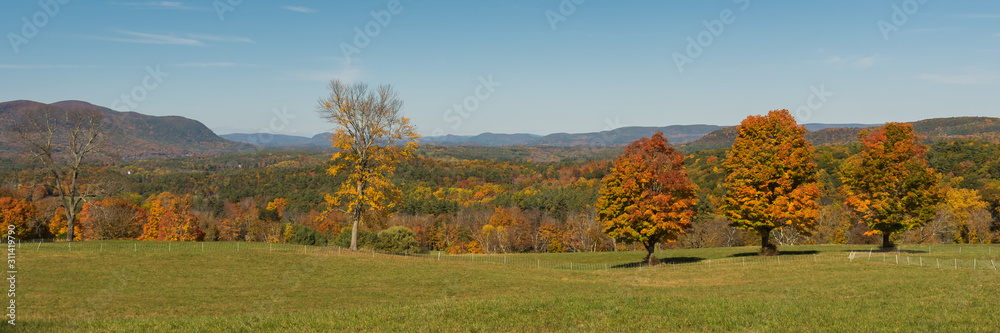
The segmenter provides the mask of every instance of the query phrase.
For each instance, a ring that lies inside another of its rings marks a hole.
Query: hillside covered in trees
[[[9,158],[17,156],[24,147],[22,140],[12,128],[27,114],[36,114],[44,109],[81,111],[96,110],[103,114],[108,136],[108,153],[125,159],[201,155],[211,155],[253,150],[254,146],[222,139],[200,122],[179,116],[149,116],[134,112],[120,112],[81,101],[65,101],[49,104],[21,100],[0,103],[0,143],[0,158]]]
[[[413,231],[416,248],[447,251],[451,253],[605,251],[622,247],[603,233],[594,208],[605,175],[622,148],[554,147],[455,147],[425,146],[412,158],[401,164],[393,181],[404,193],[391,218],[364,226],[361,239],[374,244],[378,232],[396,224]],[[82,215],[80,239],[108,237],[85,231],[98,223],[92,216],[96,206],[128,208],[134,218],[126,238],[174,240],[231,240],[344,244],[345,231],[350,232],[348,220],[337,207],[328,207],[324,199],[343,179],[343,175],[327,176],[331,153],[303,151],[262,151],[238,154],[93,163],[83,170],[90,182],[100,182],[107,191],[90,202]],[[897,235],[901,242],[953,243],[974,241],[965,236],[970,227],[980,230],[977,242],[997,242],[1000,193],[1000,145],[979,139],[939,140],[928,146],[928,163],[942,175],[939,182],[951,194],[939,210],[938,216],[924,227]],[[756,245],[760,242],[754,234],[734,228],[718,212],[725,194],[723,162],[728,150],[723,148],[686,153],[684,164],[698,189],[699,202],[691,231],[666,247],[704,247]],[[788,228],[775,229],[771,238],[779,244],[877,243],[877,239],[842,207],[839,173],[845,159],[860,150],[857,144],[818,146],[815,155],[822,193],[820,214],[815,231],[807,236]],[[0,197],[36,207],[34,215],[24,217],[30,238],[57,238],[66,232],[65,220],[59,216],[52,191],[29,165],[7,160],[0,176]],[[151,221],[176,230],[194,230],[190,234],[163,232],[153,238],[142,230]],[[955,214],[972,216],[960,226]]]

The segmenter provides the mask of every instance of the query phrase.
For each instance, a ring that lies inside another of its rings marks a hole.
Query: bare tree
[[[359,227],[366,223],[381,223],[388,219],[401,194],[391,180],[399,161],[412,155],[417,146],[418,135],[415,128],[401,112],[403,103],[394,89],[389,85],[382,85],[372,91],[363,82],[345,86],[339,79],[330,83],[331,92],[328,98],[320,100],[318,110],[321,116],[337,126],[331,138],[332,146],[338,150],[331,161],[335,164],[327,171],[332,175],[341,172],[347,172],[347,179],[335,194],[326,198],[331,208],[345,203],[345,213],[353,219],[351,243],[351,250],[357,250],[357,238]]]
[[[72,241],[74,237],[74,224],[77,211],[88,197],[93,197],[97,187],[84,185],[81,180],[81,167],[88,157],[98,154],[107,138],[104,117],[98,110],[67,110],[48,106],[34,112],[26,112],[12,129],[20,136],[32,158],[41,164],[41,171],[47,175],[66,215],[68,224],[67,241]]]

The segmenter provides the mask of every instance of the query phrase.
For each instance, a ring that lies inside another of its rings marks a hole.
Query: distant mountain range
[[[134,112],[120,112],[81,101],[65,101],[49,104],[45,104],[31,101],[20,100],[0,103],[0,157],[14,157],[25,147],[18,135],[10,129],[25,113],[36,112],[48,107],[69,110],[99,110],[104,116],[110,136],[106,146],[107,151],[127,159],[158,157],[171,157],[231,153],[256,149],[253,145],[235,142],[221,138],[200,122],[179,116],[166,116],[162,117],[145,115]]]
[[[662,131],[671,143],[679,144],[693,141],[703,136],[724,127],[711,125],[676,125],[663,127],[625,127],[607,131],[575,134],[559,133],[542,136],[533,134],[508,134],[486,133],[473,136],[463,136],[451,135],[426,137],[419,139],[422,144],[449,146],[558,146],[562,147],[577,146],[622,146],[643,137],[648,137],[658,131]],[[221,135],[221,137],[231,140],[265,147],[276,148],[330,147],[330,133],[324,133],[311,137],[304,137],[281,135],[257,134],[246,134],[239,133]]]
[[[624,127],[608,131],[585,133],[559,133],[546,135],[526,134],[508,134],[486,133],[473,136],[462,136],[452,135],[425,137],[420,140],[422,144],[449,146],[555,146],[560,147],[583,146],[623,146],[644,137],[649,137],[658,131],[663,132],[671,144],[679,145],[693,142],[727,127],[712,125],[674,125],[662,127]],[[324,133],[311,137],[281,135],[236,133],[220,135],[230,140],[271,148],[328,148],[330,144],[330,133]],[[875,125],[857,124],[806,124],[807,129],[813,131],[834,128],[870,127]]]
[[[1000,143],[1000,118],[982,117],[954,117],[952,118],[936,118],[912,122],[915,131],[927,142],[931,142],[950,139],[973,139]],[[806,124],[805,127],[810,131],[806,133],[806,139],[816,146],[843,145],[857,141],[859,133],[866,127],[879,126],[858,124],[836,125]],[[737,136],[737,128],[733,126],[719,129],[683,146],[685,150],[692,151],[723,148],[731,147]]]
[[[330,132],[308,137],[274,134],[227,134],[218,136],[199,121],[177,116],[158,117],[131,112],[120,112],[81,101],[66,101],[49,104],[21,100],[0,103],[0,158],[13,157],[24,148],[16,134],[8,129],[25,113],[37,111],[47,107],[72,110],[89,109],[98,110],[104,114],[112,136],[107,147],[114,153],[126,158],[170,157],[232,153],[264,148],[279,149],[330,150]],[[643,137],[648,137],[658,131],[663,132],[670,142],[686,151],[723,148],[731,146],[737,135],[736,126],[694,125],[675,125],[662,127],[625,127],[601,132],[581,133],[559,133],[546,135],[485,133],[473,136],[458,136],[452,135],[421,138],[422,145],[465,146],[553,146],[561,147],[584,146],[623,146]],[[975,139],[1000,143],[1000,119],[985,117],[956,117],[931,119],[913,122],[916,131],[928,141],[947,139]],[[806,138],[815,145],[840,145],[856,141],[859,132],[866,127],[877,126],[868,124],[804,124],[808,131]]]

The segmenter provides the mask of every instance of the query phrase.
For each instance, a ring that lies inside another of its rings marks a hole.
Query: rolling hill
[[[912,122],[915,130],[926,142],[932,142],[951,139],[972,139],[1000,143],[1000,118],[980,117],[953,117],[951,118],[935,118]],[[842,145],[857,141],[858,135],[863,128],[877,125],[867,125],[853,124],[849,127],[824,126],[815,126],[821,124],[807,124],[806,127],[811,131],[806,133],[806,139],[817,146]],[[719,129],[683,146],[686,151],[706,150],[730,147],[737,137],[736,126]],[[822,128],[817,130],[812,128]]]
[[[473,136],[461,136],[453,135],[425,137],[420,140],[422,144],[446,146],[489,146],[493,147],[506,146],[542,146],[563,147],[586,146],[623,146],[643,137],[649,137],[658,131],[662,131],[671,143],[680,144],[695,141],[703,136],[723,127],[711,125],[676,125],[663,127],[624,127],[608,131],[572,134],[568,133],[559,133],[542,136],[533,134],[510,134],[484,133]],[[306,148],[329,147],[330,133],[321,133],[311,138],[295,136],[262,134],[225,134],[220,137],[239,142],[247,143],[269,148],[292,148],[299,149]]]
[[[105,147],[108,152],[128,159],[158,157],[172,157],[229,153],[256,149],[251,145],[230,141],[220,137],[198,121],[178,116],[150,116],[132,112],[120,112],[81,101],[66,101],[49,104],[20,100],[0,103],[0,150],[0,157],[12,157],[17,155],[24,147],[16,133],[10,129],[25,113],[38,111],[48,107],[73,111],[78,110],[98,110],[104,115],[110,137]]]

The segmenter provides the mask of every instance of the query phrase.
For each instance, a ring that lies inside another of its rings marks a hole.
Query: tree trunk
[[[358,235],[358,231],[363,214],[362,208],[363,202],[363,193],[362,182],[357,183],[358,203],[355,207],[355,211],[354,213],[355,217],[353,222],[352,231],[351,243],[350,248],[353,252],[358,250],[357,241]]]
[[[768,256],[773,255],[777,253],[776,246],[770,243],[769,239],[770,237],[770,229],[759,229],[757,230],[760,235],[761,239],[761,255]]]
[[[887,232],[882,232],[882,246],[880,246],[884,249],[890,249],[894,247],[894,245],[890,240],[891,233]]]
[[[643,244],[647,251],[647,256],[643,259],[651,266],[655,265],[654,261],[658,262],[654,256],[654,254],[656,247],[656,242],[651,242]]]
[[[74,226],[75,214],[71,212],[70,208],[65,208],[67,219],[67,242],[72,242],[74,239]]]

